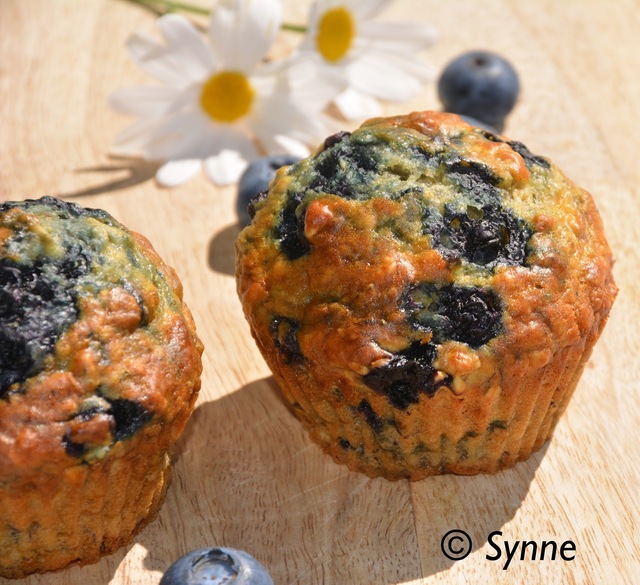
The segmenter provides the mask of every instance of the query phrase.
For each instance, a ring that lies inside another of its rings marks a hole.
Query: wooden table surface
[[[430,478],[416,483],[373,480],[335,464],[312,443],[282,403],[275,383],[252,341],[235,294],[233,244],[238,231],[234,210],[235,187],[216,188],[201,175],[175,190],[160,188],[153,179],[156,165],[107,155],[116,133],[131,121],[109,109],[106,97],[115,89],[151,82],[130,62],[123,45],[133,31],[154,32],[154,14],[120,0],[1,0],[0,13],[0,199],[20,199],[50,194],[106,210],[131,228],[144,233],[179,274],[205,346],[203,385],[197,408],[177,448],[173,483],[158,519],[141,532],[130,545],[94,565],[26,579],[27,584],[155,584],[172,560],[192,549],[210,545],[240,547],[254,555],[269,569],[277,585],[377,585],[451,583],[640,583],[640,408],[638,390],[640,342],[639,212],[640,188],[640,1],[579,0],[518,2],[514,0],[397,0],[386,17],[423,20],[439,29],[439,42],[423,56],[439,70],[455,55],[472,48],[492,49],[511,58],[521,77],[524,92],[504,132],[556,161],[572,179],[594,193],[616,258],[615,272],[620,293],[604,333],[552,441],[527,461],[494,476]],[[502,531],[498,544],[520,540],[575,541],[575,560],[513,560],[506,571],[487,539],[493,531]],[[472,554],[460,562],[449,561],[440,550],[441,537],[451,529],[465,529],[474,541]],[[432,83],[412,102],[386,107],[388,113],[439,107]],[[286,2],[287,21],[304,22],[307,3]],[[288,32],[275,51],[294,45],[298,39]]]

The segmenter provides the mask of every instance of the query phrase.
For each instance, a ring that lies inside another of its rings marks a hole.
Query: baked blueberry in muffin
[[[170,475],[170,453],[194,406],[200,385],[202,345],[196,335],[192,316],[182,300],[182,287],[175,273],[159,257],[145,238],[128,230],[104,211],[84,208],[49,197],[43,199],[0,203],[0,576],[14,577],[61,568],[73,562],[89,563],[129,542],[137,531],[155,516],[164,498]]]
[[[376,477],[417,479],[433,474],[495,472],[529,456],[548,439],[573,392],[592,349],[603,328],[617,291],[612,277],[612,258],[592,196],[569,181],[549,159],[532,154],[523,144],[470,125],[451,113],[417,112],[409,115],[369,120],[354,132],[331,136],[311,157],[279,171],[266,194],[253,202],[253,223],[241,232],[236,245],[237,289],[253,335],[292,409],[320,445],[338,461]]]

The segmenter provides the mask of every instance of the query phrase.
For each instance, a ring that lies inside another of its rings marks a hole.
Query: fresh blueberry
[[[438,82],[438,91],[440,99],[446,111],[472,117],[493,127],[499,132],[503,131],[505,119],[516,103],[520,87],[518,76],[511,64],[501,56],[487,51],[472,51],[463,54],[451,61],[445,68]]]
[[[244,227],[250,223],[252,218],[248,210],[249,203],[256,196],[266,189],[280,167],[293,164],[299,161],[301,158],[290,154],[282,154],[262,157],[250,163],[239,180],[236,204],[236,209],[240,224]]]
[[[159,585],[273,585],[273,581],[264,567],[254,558],[245,552],[240,550],[229,548],[204,548],[193,551],[182,557],[169,567],[162,577]]]

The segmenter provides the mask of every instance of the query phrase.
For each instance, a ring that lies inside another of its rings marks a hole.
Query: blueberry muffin
[[[127,229],[104,211],[82,208],[47,196],[38,200],[0,203],[0,576],[16,578],[32,573],[59,569],[73,562],[90,563],[128,543],[137,531],[153,518],[163,501],[170,477],[170,450],[182,431],[193,408],[200,386],[202,345],[196,335],[192,316],[182,300],[182,287],[174,271],[163,262],[145,238]]]
[[[523,144],[469,125],[453,114],[424,112],[370,120],[352,133],[342,132],[328,138],[309,158],[279,171],[267,190],[251,202],[252,224],[240,233],[236,246],[237,290],[254,337],[293,412],[301,419],[313,438],[337,461],[371,476],[416,480],[433,474],[495,472],[528,457],[550,437],[573,392],[592,349],[603,328],[617,291],[612,274],[612,258],[592,196],[569,181],[551,161],[531,153]]]

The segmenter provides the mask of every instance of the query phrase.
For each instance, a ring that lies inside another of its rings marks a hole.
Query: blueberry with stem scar
[[[445,111],[472,117],[494,128],[499,132],[503,131],[506,116],[511,112],[517,100],[520,88],[519,78],[513,66],[501,56],[487,51],[472,51],[463,54],[451,61],[444,69],[438,83],[438,93]]]
[[[164,574],[160,581],[160,585],[273,585],[273,581],[264,567],[254,558],[246,552],[231,548],[203,548],[191,552],[177,560]]]

